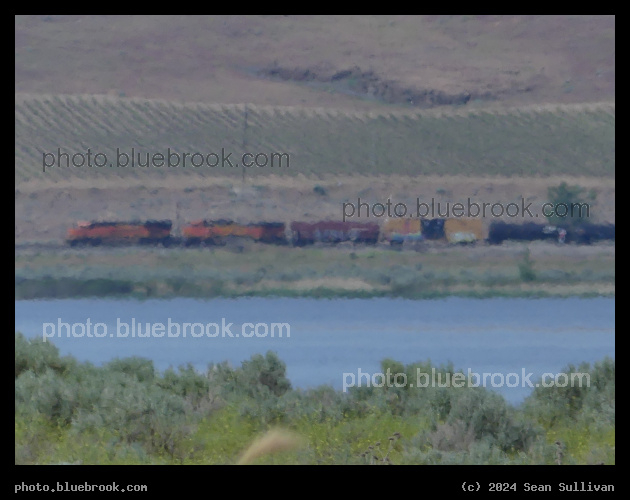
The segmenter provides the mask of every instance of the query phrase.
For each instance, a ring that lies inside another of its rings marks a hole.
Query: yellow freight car
[[[444,228],[445,237],[449,243],[473,243],[483,239],[483,226],[481,218],[450,218],[445,221]]]

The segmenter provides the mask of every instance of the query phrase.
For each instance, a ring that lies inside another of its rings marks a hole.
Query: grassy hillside
[[[525,177],[556,175],[614,177],[615,153],[615,103],[542,106],[508,109],[441,111],[351,112],[332,109],[233,105],[179,104],[165,101],[87,96],[35,96],[18,94],[16,98],[16,184],[37,179],[52,183],[71,177],[81,177],[95,183],[113,176],[153,179],[166,175],[207,177],[228,176],[241,179],[243,167],[232,168],[223,162],[218,167],[180,168],[110,168],[119,152],[130,154],[132,148],[146,160],[146,154],[167,154],[168,149],[175,153],[229,154],[232,165],[239,165],[243,153],[286,154],[290,160],[277,160],[285,167],[246,168],[247,177],[349,175],[492,175]],[[55,163],[59,149],[69,154],[103,153],[108,160],[104,167],[53,167],[43,172],[43,154],[51,153],[46,160]]]

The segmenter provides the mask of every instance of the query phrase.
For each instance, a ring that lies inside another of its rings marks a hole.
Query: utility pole
[[[245,150],[247,145],[247,140],[248,118],[248,106],[245,102],[244,115],[244,127],[243,134],[242,149],[242,153],[245,154]],[[242,180],[243,186],[245,183],[245,169],[244,165],[241,165],[242,171]]]
[[[175,233],[179,236],[181,236],[181,232],[180,211],[180,201],[176,199],[175,206],[175,228],[173,228]]]

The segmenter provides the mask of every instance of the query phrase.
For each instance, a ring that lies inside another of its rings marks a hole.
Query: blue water
[[[360,372],[372,375],[379,373],[381,359],[390,358],[406,363],[430,360],[435,364],[452,362],[457,369],[479,373],[519,374],[518,387],[494,387],[511,403],[518,404],[532,391],[522,384],[523,374],[534,373],[530,380],[535,383],[544,372],[559,373],[570,363],[595,362],[606,356],[614,357],[614,298],[524,299],[501,298],[483,299],[452,298],[420,301],[397,299],[341,299],[331,300],[272,298],[250,298],[201,300],[181,298],[170,300],[114,300],[102,299],[15,301],[16,329],[29,337],[42,337],[45,331],[62,353],[99,365],[117,357],[140,356],[152,359],[158,371],[189,363],[204,371],[209,363],[227,360],[235,367],[254,354],[274,350],[287,365],[287,375],[294,387],[307,388],[327,384],[339,389],[357,379]],[[159,335],[159,322],[167,327],[170,320],[173,335],[176,323],[180,328],[179,337],[139,337],[149,323]],[[290,333],[284,329],[282,338],[263,335],[271,323],[289,323]],[[256,334],[248,338],[241,335],[243,323],[263,323]],[[98,336],[81,336],[89,321]],[[230,337],[221,329],[222,323],[232,323]],[[183,338],[183,323],[200,323],[191,330],[189,325]],[[132,336],[131,326],[136,321],[136,336]],[[203,335],[197,339],[191,333]]]

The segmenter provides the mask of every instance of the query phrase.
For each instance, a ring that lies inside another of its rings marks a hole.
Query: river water
[[[511,298],[472,299],[453,297],[439,300],[365,299],[248,298],[199,300],[186,298],[138,301],[131,299],[80,299],[15,301],[16,330],[30,337],[45,336],[65,354],[99,365],[117,357],[139,356],[151,359],[158,370],[190,363],[202,371],[211,362],[229,361],[235,367],[254,354],[275,351],[287,366],[287,375],[293,387],[306,388],[327,384],[339,390],[354,384],[382,383],[380,363],[385,357],[405,363],[430,360],[435,364],[451,362],[465,373],[487,373],[486,386],[501,393],[512,404],[519,404],[532,390],[527,381],[538,382],[543,373],[558,374],[570,363],[595,362],[606,356],[614,357],[614,298],[523,299]],[[437,383],[424,375],[412,382]]]

